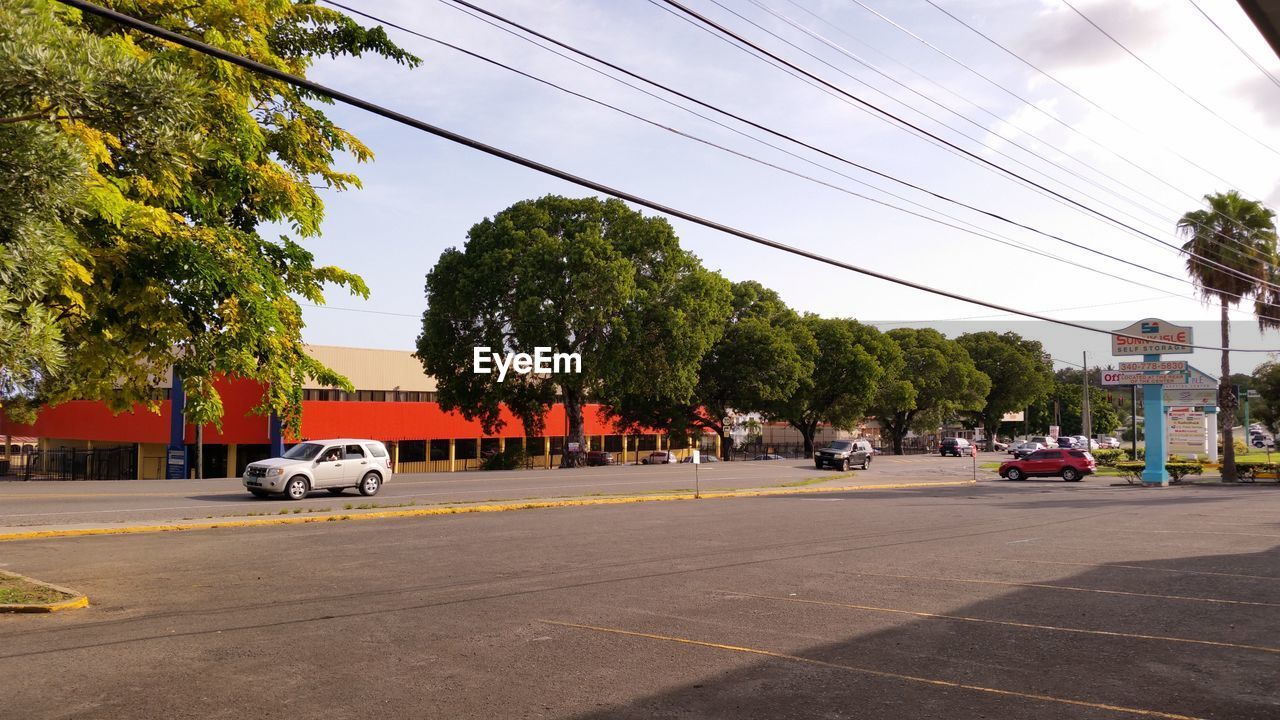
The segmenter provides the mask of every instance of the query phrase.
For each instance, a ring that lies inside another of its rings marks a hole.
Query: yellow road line
[[[904,579],[930,580],[965,583],[1038,588],[1092,593],[1190,601],[1223,604],[1269,607],[1280,607],[1280,603],[1273,603],[1187,596],[1170,595],[1088,588],[1047,584],[975,579],[861,572],[849,572],[848,574],[865,576]]]
[[[12,532],[0,534],[0,542],[21,540],[108,535],[153,533],[211,529],[303,524],[335,521],[422,517],[488,512],[672,501],[695,501],[692,494],[657,494],[653,495],[524,502],[499,504],[421,508],[406,510],[332,514],[317,514],[234,520],[217,520],[111,527]],[[970,486],[974,484],[973,480],[939,482],[901,483],[836,487],[797,487],[741,491],[704,492],[700,497],[705,500],[842,492],[920,488]]]
[[[1112,532],[1150,534],[1199,534],[1218,535],[1245,536],[1271,538],[1280,538],[1280,534],[1270,534],[1239,532],[1213,531],[1171,530],[1121,529],[1117,529]]]
[[[895,673],[839,663],[825,661],[763,649],[709,642],[657,634],[549,620],[542,620],[545,624],[592,631],[716,649],[761,656],[831,669],[841,670],[883,678],[934,686],[960,689],[1000,696],[1032,700],[1171,720],[1201,720],[1191,716],[1152,710],[1078,700],[1040,694],[1007,690],[945,680]]]
[[[1057,565],[1108,568],[1117,568],[1186,574],[1239,578],[1276,581],[1280,581],[1280,577],[1270,576],[1204,571],[1151,567],[1147,566],[1123,564],[1103,563],[1086,563],[1010,558],[998,558],[1002,560],[1007,560],[1017,562]]]
[[[764,595],[733,591],[722,591],[737,596],[867,611],[907,615],[924,618],[970,622],[1029,629],[1123,638],[1195,644],[1280,654],[1280,648],[1226,642],[1173,637],[1044,625],[962,616],[950,615],[809,599]]]

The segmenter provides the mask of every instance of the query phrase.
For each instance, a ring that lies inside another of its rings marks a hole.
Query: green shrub
[[[1259,473],[1280,473],[1280,463],[1272,462],[1239,462],[1235,464],[1239,478],[1245,478],[1252,479]]]
[[[509,448],[502,452],[496,453],[485,458],[481,466],[481,470],[514,470],[529,466],[529,460],[522,448],[517,446]]]
[[[1092,455],[1099,466],[1113,466],[1117,463],[1128,457],[1128,450],[1124,449],[1116,449],[1105,448],[1092,451]]]
[[[1204,469],[1199,461],[1170,461],[1165,463],[1165,469],[1169,476],[1171,483],[1180,483],[1186,476],[1200,475]],[[1134,484],[1138,483],[1145,468],[1145,461],[1123,461],[1115,463],[1115,467],[1129,483]]]

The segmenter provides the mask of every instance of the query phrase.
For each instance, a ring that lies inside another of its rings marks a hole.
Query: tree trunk
[[[1234,451],[1233,428],[1235,417],[1236,401],[1234,389],[1231,385],[1229,359],[1229,324],[1227,299],[1220,297],[1221,321],[1221,344],[1223,348],[1221,356],[1221,377],[1219,391],[1219,421],[1222,426],[1223,447],[1221,472],[1222,482],[1236,482],[1237,475]]]
[[[203,424],[196,425],[196,460],[195,477],[200,480],[204,479],[203,474],[203,447],[204,443],[203,438]]]
[[[727,461],[731,459],[731,453],[734,445],[734,441],[731,435],[725,428],[721,427],[719,431],[721,442],[721,452],[720,456],[721,460]]]
[[[562,389],[564,411],[566,415],[568,428],[562,455],[561,468],[581,467],[585,465],[585,452],[581,451],[584,441],[584,427],[581,397],[577,390]],[[569,447],[571,443],[577,443],[580,450],[576,453],[569,453]]]
[[[806,423],[801,430],[803,441],[803,452],[804,458],[812,458],[814,447],[814,437],[816,433],[816,423]]]

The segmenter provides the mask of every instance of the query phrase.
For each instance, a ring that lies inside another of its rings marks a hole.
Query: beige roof
[[[334,346],[306,345],[306,351],[311,357],[349,379],[356,390],[390,390],[435,392],[437,388],[435,379],[425,374],[421,363],[408,351],[340,347]],[[315,381],[309,378],[304,386],[310,388],[317,388]]]

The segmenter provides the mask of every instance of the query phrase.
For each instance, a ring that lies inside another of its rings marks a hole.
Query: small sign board
[[[1185,385],[1187,379],[1185,373],[1161,374],[1149,374],[1133,372],[1111,371],[1104,371],[1101,375],[1101,384],[1105,386],[1124,385]]]
[[[1056,425],[1051,425],[1049,428],[1049,437],[1058,437],[1060,434],[1060,427]]]
[[[1118,365],[1120,371],[1182,371],[1186,370],[1187,365],[1186,361],[1157,361],[1153,362],[1120,362]]]
[[[697,449],[693,449],[691,453],[692,460],[691,461],[694,465],[700,464],[700,451]]]
[[[1006,413],[1001,417],[1001,422],[1023,422],[1025,417],[1025,411],[1019,411]]]
[[[1173,408],[1166,417],[1167,452],[1171,454],[1194,454],[1206,452],[1206,434],[1204,420],[1204,413],[1187,408]]]
[[[1217,404],[1217,388],[1199,389],[1173,389],[1166,386],[1163,390],[1164,404],[1174,406],[1213,406]]]
[[[581,444],[577,442],[568,442],[568,451],[575,453],[581,451]]]
[[[1112,355],[1184,354],[1189,354],[1194,352],[1190,345],[1193,341],[1192,327],[1176,325],[1156,318],[1148,318],[1134,323],[1127,327],[1114,331],[1112,338]]]
[[[166,460],[166,479],[186,479],[186,449],[167,449]]]

